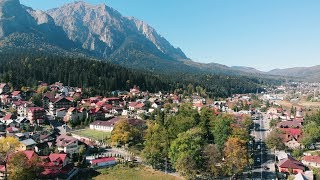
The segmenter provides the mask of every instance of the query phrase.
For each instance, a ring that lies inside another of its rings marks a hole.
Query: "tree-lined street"
[[[267,149],[265,142],[267,135],[268,137],[269,131],[269,125],[270,119],[266,118],[266,114],[262,113],[260,119],[258,120],[254,120],[255,127],[251,134],[254,138],[255,142],[254,149],[254,167],[253,165],[252,175],[253,179],[276,179],[275,172],[274,159],[274,155],[272,154],[272,150]]]

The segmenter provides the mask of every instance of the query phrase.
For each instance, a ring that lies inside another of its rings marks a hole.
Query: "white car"
[[[260,158],[256,158],[258,159],[255,161],[260,162]]]
[[[257,149],[260,149],[261,148],[259,144],[257,147]]]

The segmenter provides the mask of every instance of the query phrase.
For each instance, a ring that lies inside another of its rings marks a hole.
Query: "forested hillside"
[[[81,57],[77,57],[54,55],[49,55],[44,53],[12,52],[7,51],[0,53],[0,80],[3,82],[11,82],[14,88],[18,88],[22,86],[36,86],[40,81],[50,83],[60,81],[67,85],[80,87],[88,89],[93,93],[105,95],[114,90],[127,90],[134,85],[138,85],[143,90],[147,90],[151,92],[162,91],[172,92],[175,90],[179,90],[183,92],[191,91],[195,91],[196,87],[199,86],[205,89],[210,97],[225,97],[233,93],[242,93],[255,92],[261,88],[260,83],[257,79],[242,77],[233,77],[217,75],[193,74],[188,73],[182,74],[157,74],[140,70],[129,69],[106,62]]]

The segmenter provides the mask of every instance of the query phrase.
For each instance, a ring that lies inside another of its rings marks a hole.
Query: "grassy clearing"
[[[85,129],[83,130],[72,132],[74,134],[85,137],[96,140],[96,141],[107,140],[105,139],[110,138],[111,134],[112,133],[100,131],[89,129]]]
[[[182,178],[177,177],[169,175],[159,171],[156,171],[147,167],[141,166],[134,167],[132,168],[126,166],[120,165],[116,166],[99,170],[101,174],[93,178],[95,180],[181,180]]]

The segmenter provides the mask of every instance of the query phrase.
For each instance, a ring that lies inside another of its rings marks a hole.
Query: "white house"
[[[108,121],[95,121],[89,125],[90,129],[101,131],[110,132],[112,131],[115,125],[119,120],[120,122],[120,118],[116,117],[117,118],[114,118]]]
[[[63,152],[67,154],[71,154],[78,153],[79,150],[78,141],[77,139],[71,136],[64,135],[60,135],[56,140],[56,146],[58,147],[58,151],[61,152]]]
[[[303,160],[301,161],[304,165],[309,166],[316,168],[320,168],[320,156],[305,156],[301,159]]]

